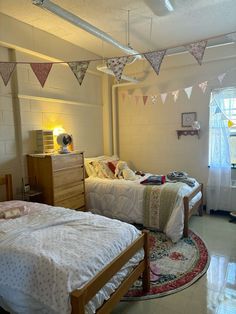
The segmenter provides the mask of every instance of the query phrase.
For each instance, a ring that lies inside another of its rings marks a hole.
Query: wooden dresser
[[[40,154],[27,155],[28,174],[30,186],[42,190],[42,202],[51,205],[81,210],[85,210],[85,193],[84,170],[84,157],[83,152],[74,152],[67,154],[54,154],[50,155]]]

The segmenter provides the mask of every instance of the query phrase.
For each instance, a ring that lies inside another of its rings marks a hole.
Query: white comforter
[[[144,190],[146,186],[139,183],[151,174],[147,174],[146,176],[136,180],[137,181],[132,181],[121,179],[102,179],[95,177],[90,177],[86,179],[86,198],[87,208],[90,208],[93,213],[99,214],[131,223],[144,224],[143,202]],[[174,242],[176,242],[182,237],[184,221],[184,209],[183,201],[182,201],[176,205],[166,226],[164,231],[169,238]],[[181,198],[193,190],[194,189],[185,184],[179,192]],[[201,191],[191,200],[190,207],[201,198]],[[196,181],[195,189],[199,185]]]
[[[0,203],[0,210],[2,206],[13,207],[17,204],[23,204],[30,208],[30,212],[26,215],[18,218],[0,221],[0,304],[8,306],[18,313],[55,313],[60,314],[71,313],[69,293],[75,289],[81,287],[91,279],[106,265],[110,262],[141,233],[132,226],[125,223],[89,213],[77,212],[72,210],[40,204],[13,201]],[[94,313],[96,308],[102,304],[116,288],[134,265],[138,263],[143,257],[143,252],[139,251],[130,261],[121,273],[113,278],[87,306],[87,313]]]

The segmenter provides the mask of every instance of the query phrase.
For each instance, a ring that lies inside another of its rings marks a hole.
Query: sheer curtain
[[[216,210],[230,210],[231,192],[231,171],[230,148],[229,142],[230,134],[228,124],[230,109],[232,106],[231,102],[235,101],[236,95],[236,88],[227,88],[213,91],[210,104],[210,115],[209,130],[210,134],[209,139],[209,167],[210,165],[207,189],[207,210],[208,214],[211,209]]]

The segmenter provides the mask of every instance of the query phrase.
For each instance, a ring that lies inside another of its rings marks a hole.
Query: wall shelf
[[[176,130],[178,138],[179,139],[182,135],[186,136],[189,135],[194,136],[192,135],[197,135],[199,139],[200,137],[200,130],[196,130],[190,129],[188,130]]]

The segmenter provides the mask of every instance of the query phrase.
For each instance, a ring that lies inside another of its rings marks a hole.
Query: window
[[[209,122],[210,129],[209,136],[209,153],[213,144],[213,141],[212,141],[214,129],[218,128],[219,118],[220,117],[222,123],[227,124],[232,122],[234,124],[228,129],[229,133],[229,139],[230,159],[232,166],[236,168],[236,88],[229,88],[214,90],[211,95],[210,111]],[[214,103],[214,96],[221,100]],[[211,158],[210,153],[209,155],[209,163]],[[218,115],[217,117],[216,119],[216,115]]]

